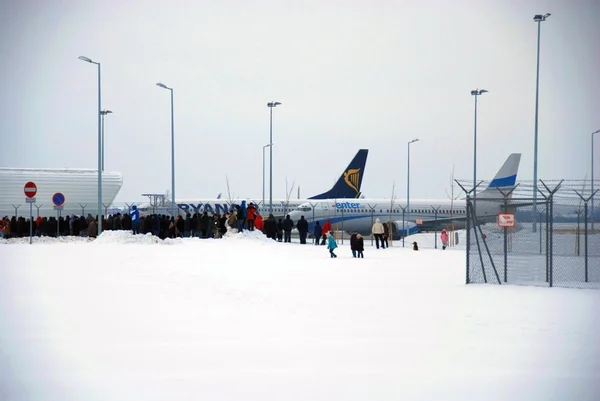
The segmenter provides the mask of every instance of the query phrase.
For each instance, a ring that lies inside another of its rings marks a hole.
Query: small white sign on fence
[[[499,227],[504,228],[514,228],[516,225],[516,221],[515,214],[513,213],[498,213],[497,219],[497,223]]]

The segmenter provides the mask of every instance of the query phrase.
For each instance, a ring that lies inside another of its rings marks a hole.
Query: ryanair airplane
[[[340,230],[350,232],[357,232],[363,235],[370,235],[372,226],[376,219],[386,222],[391,222],[391,235],[394,240],[416,233],[421,229],[426,230],[440,229],[452,224],[457,228],[464,228],[466,223],[466,200],[432,199],[410,199],[409,210],[405,199],[396,199],[393,203],[388,199],[363,199],[352,201],[341,201],[337,199],[327,199],[302,203],[297,209],[290,213],[290,217],[295,221],[303,215],[309,223],[310,231],[317,220],[321,225],[328,220]],[[511,154],[486,189],[476,195],[475,208],[477,217],[482,219],[494,217],[501,211],[502,202],[498,201],[502,196],[498,189],[506,193],[515,187],[517,175],[521,154]]]
[[[290,199],[288,203],[285,199],[273,199],[273,214],[276,218],[280,218],[284,217],[299,206],[305,202],[314,200],[331,198],[344,199],[354,199],[359,198],[361,194],[360,190],[365,169],[368,152],[368,149],[360,149],[334,185],[329,191],[313,196],[307,199]],[[179,214],[184,215],[188,213],[192,214],[197,213],[220,214],[224,214],[230,211],[244,199],[248,205],[251,202],[255,204],[259,212],[264,217],[268,216],[269,212],[269,200],[265,199],[265,206],[260,199],[250,198],[244,198],[229,202],[225,199],[198,199],[176,200]],[[165,206],[158,207],[145,203],[137,207],[141,215],[156,214],[170,214],[170,204]]]

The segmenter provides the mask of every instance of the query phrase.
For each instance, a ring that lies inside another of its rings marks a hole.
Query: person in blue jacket
[[[134,235],[139,233],[139,221],[140,215],[139,217],[139,212],[136,205],[132,205],[132,211],[130,212],[132,225],[132,231]]]
[[[241,232],[245,228],[245,224],[247,216],[247,210],[246,201],[242,199],[240,206],[240,211],[237,216],[237,221],[238,231]]]
[[[333,235],[331,232],[328,234],[327,247],[330,253],[331,258],[337,258],[337,256],[334,252],[334,251],[337,247],[337,244]]]

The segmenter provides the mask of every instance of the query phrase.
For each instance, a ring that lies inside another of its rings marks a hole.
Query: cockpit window
[[[297,210],[304,212],[309,212],[313,209],[311,207],[307,206],[299,206]]]

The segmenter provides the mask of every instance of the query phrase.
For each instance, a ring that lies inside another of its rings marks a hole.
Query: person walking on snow
[[[364,247],[364,241],[363,237],[359,234],[357,234],[356,238],[355,247],[358,259],[359,258],[364,258],[364,253],[363,255]]]
[[[383,240],[384,228],[382,223],[381,223],[379,218],[377,218],[375,223],[373,224],[372,229],[372,234],[375,236],[376,248],[379,249],[379,242],[381,242],[382,249],[386,249]]]
[[[350,246],[353,257],[356,258],[357,250],[356,246],[357,236],[358,235],[356,231],[351,235],[350,240]]]
[[[441,239],[442,245],[442,249],[445,250],[448,245],[449,238],[446,229],[443,229],[440,237]]]
[[[319,245],[319,241],[321,236],[322,236],[322,227],[321,227],[319,222],[317,221],[315,224],[314,228],[313,233],[315,244],[315,245]]]
[[[327,243],[327,247],[330,253],[331,258],[337,258],[337,256],[334,252],[334,251],[337,247],[337,244],[334,237],[332,233],[330,233],[328,237]]]

